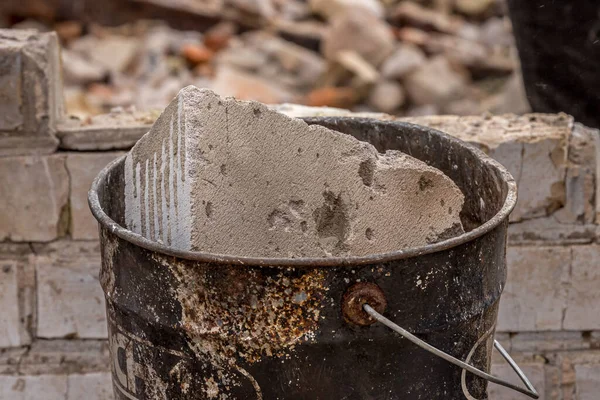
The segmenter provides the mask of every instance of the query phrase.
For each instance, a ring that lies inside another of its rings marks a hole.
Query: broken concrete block
[[[56,242],[50,250],[37,255],[35,262],[36,266],[37,286],[37,313],[38,319],[37,336],[44,338],[57,338],[72,337],[92,339],[101,339],[107,337],[106,319],[103,293],[98,281],[98,273],[100,266],[99,248],[97,243],[73,242]]]
[[[567,286],[569,279],[569,269],[571,261],[571,250],[567,247],[508,247],[507,252],[507,267],[508,271],[507,282],[500,303],[497,331],[502,332],[545,331],[561,330],[563,313],[567,306]]]
[[[50,156],[38,156],[0,157],[0,223],[0,240],[23,241],[51,241],[67,232],[68,214],[67,206],[69,189],[69,179],[65,166],[64,155],[52,155]]]
[[[335,61],[339,52],[346,50],[356,51],[363,58],[376,66],[380,64],[393,51],[395,44],[395,39],[387,23],[370,13],[362,11],[359,9],[349,10],[333,18],[330,26],[323,39],[321,51],[327,60]]]
[[[373,254],[426,244],[463,232],[459,217],[464,197],[453,182],[439,171],[414,158],[394,151],[379,155],[374,147],[349,136],[279,114],[263,105],[220,98],[210,91],[187,86],[166,109],[149,132],[134,147],[125,160],[125,215],[127,228],[148,238],[179,249],[251,256],[278,256],[287,257]]]
[[[66,159],[66,167],[69,173],[71,179],[70,202],[70,231],[72,239],[98,239],[98,223],[93,217],[89,209],[87,198],[88,192],[94,179],[103,168],[116,158],[123,154],[118,152],[103,152],[101,153],[68,153]]]
[[[58,142],[54,135],[56,121],[64,114],[64,106],[62,96],[62,83],[58,40],[55,33],[40,33],[30,30],[0,30],[0,155],[13,155],[29,153],[33,151],[49,153],[56,149]]]

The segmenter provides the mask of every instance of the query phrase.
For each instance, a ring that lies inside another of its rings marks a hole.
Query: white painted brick
[[[98,280],[100,264],[99,254],[95,251],[90,254],[86,244],[82,248],[78,242],[65,242],[58,245],[55,252],[45,255],[39,255],[36,260],[38,313],[37,336],[45,338],[77,337],[82,338],[107,338],[107,333],[104,300],[104,296]]]
[[[18,295],[17,266],[16,262],[4,261],[0,261],[0,348],[5,347],[16,347],[22,344],[20,332],[20,319]]]
[[[60,155],[44,156],[0,157],[0,240],[8,239],[12,241],[39,241],[43,242],[53,240],[66,229],[62,228],[61,220],[62,212],[67,203],[69,190],[69,180],[65,164],[64,156]]]
[[[576,400],[598,400],[600,397],[600,364],[594,364],[590,365],[575,365],[576,393]]]
[[[0,400],[67,400],[67,379],[66,375],[41,375],[39,376],[0,376]]]
[[[519,365],[529,379],[540,395],[539,399],[542,400],[546,399],[545,393],[545,372],[543,363],[519,363]],[[528,399],[528,397],[505,387],[490,383],[488,389],[489,400],[523,400]],[[508,364],[492,364],[492,374],[519,386],[524,386],[516,374]]]
[[[573,246],[573,258],[568,296],[568,304],[563,325],[563,329],[568,330],[600,330],[600,246],[594,245],[588,246]]]
[[[100,153],[69,153],[67,156],[66,166],[71,179],[70,203],[71,209],[71,235],[73,239],[98,239],[98,224],[90,212],[87,200],[87,195],[93,181],[99,172],[109,163],[123,153],[115,152],[104,152]]]
[[[507,283],[501,298],[497,331],[511,331],[509,332],[560,330],[562,326],[563,312],[567,305],[567,288],[571,256],[569,247],[508,247],[507,252],[507,264],[508,272]]]
[[[112,388],[111,374],[108,372],[97,372],[99,373],[77,374],[68,375],[68,385],[67,400],[113,400],[114,398]]]

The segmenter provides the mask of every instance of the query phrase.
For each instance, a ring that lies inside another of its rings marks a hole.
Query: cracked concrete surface
[[[441,172],[401,152],[391,151],[381,154],[371,145],[344,134],[288,117],[255,102],[241,102],[230,98],[222,99],[212,92],[189,86],[182,90],[159,118],[151,130],[134,147],[125,160],[125,211],[127,228],[146,237],[180,249],[249,256],[280,257],[363,255],[397,250],[432,243],[463,232],[459,216],[463,202],[463,195],[455,184]]]

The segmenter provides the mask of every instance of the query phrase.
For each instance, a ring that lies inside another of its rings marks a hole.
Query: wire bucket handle
[[[535,399],[539,399],[539,394],[524,373],[515,362],[498,341],[494,339],[494,346],[508,363],[522,381],[526,388],[518,386],[494,376],[478,369],[469,364],[454,357],[436,348],[415,336],[385,317],[368,304],[363,304],[362,308],[367,314],[378,322],[381,323],[411,342],[425,350],[463,369],[463,383],[465,378],[465,371],[469,371],[473,374],[490,382],[507,387]]]

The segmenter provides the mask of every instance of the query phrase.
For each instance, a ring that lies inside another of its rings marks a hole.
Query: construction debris
[[[167,23],[143,20],[109,28],[84,20],[69,20],[63,9],[45,11],[43,16],[10,0],[0,10],[0,20],[11,21],[11,13],[18,9],[19,21],[15,28],[32,27],[42,30],[56,30],[63,45],[63,63],[68,112],[83,119],[119,107],[134,106],[140,110],[162,109],[181,88],[190,84],[211,89],[220,94],[269,103],[287,102],[389,112],[399,116],[454,111],[464,114],[476,114],[487,111],[520,112],[529,110],[522,87],[510,24],[503,8],[494,0],[381,1],[377,0],[206,0],[198,1],[136,0],[136,10],[113,0],[106,4],[115,14],[115,24],[135,12],[136,18],[161,16]],[[102,8],[91,5],[89,11],[100,21],[106,21]],[[194,26],[195,31],[173,29]]]
[[[212,91],[191,86],[183,89],[159,117],[149,132],[136,143],[125,160],[125,221],[128,228],[147,238],[179,249],[262,257],[319,257],[375,254],[426,245],[464,233],[460,218],[464,197],[454,182],[440,171],[399,151],[391,151],[381,154],[370,144],[318,125],[311,125],[277,112],[257,102],[244,102],[219,97]]]

